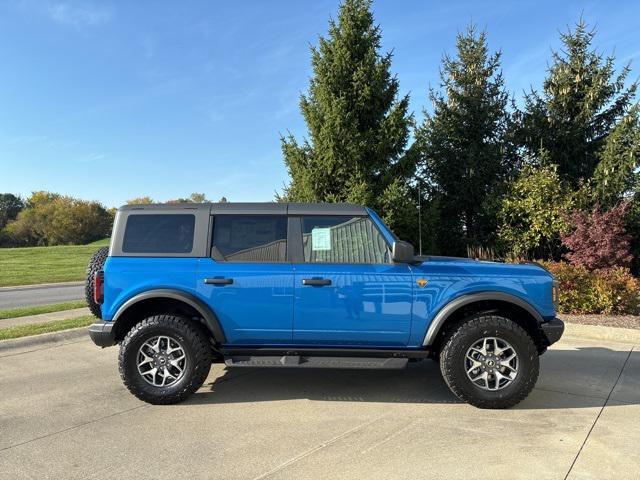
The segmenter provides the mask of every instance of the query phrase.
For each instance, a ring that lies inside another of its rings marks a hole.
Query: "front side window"
[[[388,245],[370,218],[357,216],[308,216],[302,218],[304,258],[305,262],[323,263],[390,263],[390,254]]]
[[[130,214],[127,219],[122,247],[122,251],[126,253],[167,254],[183,254],[192,253],[195,224],[195,216],[191,214]]]
[[[286,257],[287,219],[284,215],[217,215],[214,219],[212,247],[212,255],[216,260],[247,262],[285,262]]]

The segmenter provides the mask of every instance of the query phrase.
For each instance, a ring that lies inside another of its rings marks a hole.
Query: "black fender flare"
[[[423,346],[431,346],[434,342],[438,334],[448,318],[456,311],[463,306],[480,301],[488,301],[493,300],[512,304],[525,310],[535,318],[538,323],[543,323],[543,318],[537,310],[529,303],[521,298],[511,294],[495,291],[485,291],[463,295],[451,301],[441,308],[431,322],[427,331],[423,342]]]
[[[115,323],[129,308],[142,301],[157,298],[164,298],[173,299],[184,302],[196,310],[204,320],[207,326],[212,333],[216,342],[221,343],[226,343],[226,337],[216,314],[211,310],[207,304],[192,294],[184,291],[173,289],[155,289],[142,292],[130,298],[120,306],[111,320]]]

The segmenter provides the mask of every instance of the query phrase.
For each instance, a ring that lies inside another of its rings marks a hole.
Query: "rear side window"
[[[130,214],[127,219],[122,247],[122,251],[126,253],[172,254],[186,254],[191,252],[193,248],[195,218],[194,214]]]
[[[282,215],[217,215],[214,219],[212,250],[212,256],[218,260],[244,262],[286,262],[287,218]]]
[[[362,263],[381,264],[390,262],[390,254],[388,246],[382,235],[369,217],[352,216],[309,216],[302,218],[304,261],[315,263]]]

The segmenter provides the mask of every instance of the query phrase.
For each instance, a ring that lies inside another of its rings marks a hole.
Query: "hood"
[[[503,261],[495,261],[479,260],[463,257],[437,256],[416,256],[416,262],[415,267],[422,269],[426,269],[431,270],[435,269],[442,272],[456,270],[460,273],[464,272],[476,274],[480,275],[485,274],[506,274],[510,276],[527,275],[551,275],[549,271],[540,264],[535,262],[506,263]]]

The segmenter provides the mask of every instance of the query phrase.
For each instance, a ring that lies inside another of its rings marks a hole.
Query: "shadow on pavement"
[[[373,402],[400,403],[449,404],[462,403],[451,393],[441,377],[439,365],[431,359],[410,364],[406,370],[364,370],[261,368],[236,368],[226,369],[212,382],[208,382],[187,403],[202,404],[260,402],[305,399],[318,401]],[[629,351],[619,351],[606,348],[581,348],[573,350],[551,350],[541,357],[541,373],[536,387],[529,397],[515,408],[522,410],[535,409],[559,409],[601,407],[605,402],[619,375]]]

